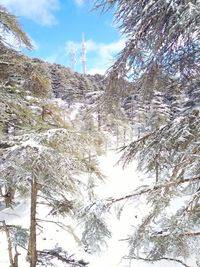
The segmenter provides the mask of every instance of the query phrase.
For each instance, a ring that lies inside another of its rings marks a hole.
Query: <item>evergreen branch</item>
[[[175,259],[166,257],[162,257],[157,259],[149,259],[141,257],[132,257],[131,259],[141,260],[149,262],[154,262],[163,260],[176,262],[181,264],[186,267],[193,267],[191,266],[190,266],[185,263],[181,260],[179,259]],[[125,258],[126,260],[126,257]]]
[[[58,251],[52,250],[45,250],[41,251],[37,251],[38,255],[43,256],[47,256],[47,257],[49,256],[53,258],[57,258],[59,260],[68,264],[70,264],[75,267],[80,267],[87,266],[89,263],[82,260],[79,260],[77,261],[73,259],[71,259],[71,256],[67,257],[65,256],[67,255],[61,255]]]
[[[37,221],[51,223],[57,224],[56,225],[64,230],[66,230],[65,227],[66,226],[62,223],[60,222],[50,221],[52,220],[47,220],[36,218]]]
[[[6,224],[6,227],[9,228],[17,228],[17,229],[21,226],[17,225],[12,225]],[[4,226],[0,226],[0,230],[4,230],[5,227]],[[4,224],[6,222],[4,221],[0,221],[0,223]]]
[[[65,225],[61,222],[57,222],[50,220],[46,220],[37,218],[36,220],[38,221],[50,223],[56,224],[56,225],[65,231],[68,231],[66,232],[71,233],[75,241],[79,244],[81,243],[80,239],[78,237],[74,232],[74,229],[69,225]]]
[[[200,209],[196,208],[198,209],[192,208],[192,206],[195,200],[197,200],[199,196],[199,187],[198,189],[194,195],[193,195],[191,200],[189,201],[187,205],[184,209],[181,215],[188,214],[186,213],[193,212],[199,212],[200,210]]]
[[[128,199],[138,196],[148,193],[152,191],[159,190],[163,188],[174,186],[177,186],[182,184],[196,181],[200,180],[200,176],[196,176],[196,177],[184,179],[185,180],[180,180],[167,183],[163,184],[160,184],[154,185],[153,189],[152,186],[134,193],[132,194],[127,195],[123,197],[115,199],[107,199],[108,204],[109,202],[108,206],[110,206],[115,203],[118,202]]]
[[[200,236],[200,232],[188,232],[184,233],[172,233],[166,234],[158,233],[160,234],[156,233],[153,235],[151,235],[155,237],[159,235],[160,238],[160,236],[163,237],[167,237],[171,235],[178,237],[186,237],[184,236],[189,237],[191,237]]]
[[[165,129],[170,127],[172,124],[172,122],[169,122],[160,128],[153,131],[132,142],[128,145],[127,146],[123,146],[120,150],[120,152],[124,152],[122,156],[119,160],[118,163],[123,162],[123,167],[124,167],[131,162],[130,161],[134,158],[137,153],[137,151],[136,146],[137,146],[141,143],[145,143],[149,138],[150,137],[154,135],[156,136],[162,134],[162,133]]]
[[[0,24],[4,31],[5,31],[14,35],[14,36],[20,43],[25,45],[27,49],[33,49],[33,45],[32,45],[30,40],[28,36],[21,28],[21,27],[18,22],[17,17],[16,17],[8,12],[1,4],[0,6],[0,15],[1,19],[0,20]]]

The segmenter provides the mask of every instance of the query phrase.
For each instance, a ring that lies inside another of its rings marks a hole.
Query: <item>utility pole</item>
[[[87,74],[86,73],[86,46],[84,33],[82,33],[82,63],[83,75]]]

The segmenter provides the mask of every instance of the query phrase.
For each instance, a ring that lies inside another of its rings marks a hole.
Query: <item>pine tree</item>
[[[66,110],[66,106],[62,107],[58,106],[55,101],[44,96],[42,86],[39,92],[24,90],[21,85],[15,84],[14,86],[8,85],[1,87],[1,103],[2,107],[1,112],[2,113],[0,151],[1,155],[0,162],[1,176],[0,180],[1,194],[1,200],[5,202],[7,207],[16,208],[20,199],[31,199],[31,222],[30,229],[28,233],[29,244],[28,249],[28,258],[32,266],[41,261],[48,267],[53,259],[59,259],[71,266],[84,266],[86,265],[71,258],[66,251],[57,252],[54,248],[50,251],[38,251],[36,234],[37,226],[41,224],[40,218],[36,217],[38,207],[40,202],[47,207],[50,216],[68,216],[77,217],[85,201],[92,202],[93,183],[102,176],[98,168],[98,164],[96,157],[98,150],[98,137],[89,131],[86,125],[74,125],[73,121],[67,119],[69,116],[69,110]],[[87,190],[90,190],[90,199],[85,196]],[[81,222],[86,221],[86,218],[82,218]],[[84,173],[84,180],[81,178]],[[14,244],[11,249],[14,251]],[[21,246],[17,241],[17,246]],[[26,243],[23,247],[27,247]]]
[[[80,128],[69,119],[70,110],[66,109],[66,105],[60,106],[55,100],[51,98],[54,92],[52,87],[53,83],[49,65],[43,62],[33,59],[29,59],[5,44],[3,35],[0,42],[1,56],[0,68],[1,96],[0,105],[1,109],[0,130],[0,167],[1,171],[0,186],[1,201],[5,202],[5,208],[15,208],[22,199],[31,199],[30,229],[19,229],[19,225],[4,226],[9,246],[10,263],[12,267],[17,267],[18,255],[17,247],[23,247],[28,249],[27,257],[31,267],[34,267],[41,262],[47,266],[52,266],[52,260],[56,258],[71,266],[87,266],[86,262],[73,259],[64,251],[51,250],[37,251],[37,227],[42,223],[37,216],[38,205],[42,202],[47,208],[50,216],[69,216],[76,217],[85,200],[85,192],[90,188],[90,201],[92,201],[92,191],[91,182],[102,177],[98,168],[96,139],[91,139],[88,129]],[[10,14],[2,7],[0,22],[5,29],[15,35],[17,39],[29,47],[31,47],[28,39],[18,24],[15,17]],[[92,157],[90,157],[89,151],[92,151]],[[84,173],[85,180],[81,178]],[[24,242],[20,242],[23,236]]]
[[[1,4],[0,7],[0,24],[2,29],[4,33],[7,33],[13,35],[19,43],[19,44],[24,45],[28,48],[32,48],[32,45],[27,35],[26,34],[22,29],[18,22],[16,17],[8,12]],[[12,46],[12,44],[7,43],[5,36],[1,34],[0,41],[1,46],[2,44]]]
[[[199,19],[200,3],[196,1],[180,1],[176,0],[162,1],[136,1],[116,0],[112,1],[96,1],[96,8],[103,7],[104,11],[115,6],[115,19],[119,26],[121,32],[126,38],[126,44],[109,72],[110,77],[127,77],[133,84],[132,96],[136,92],[137,103],[135,117],[140,116],[140,123],[142,130],[138,138],[129,145],[124,148],[124,155],[122,159],[125,165],[131,162],[133,158],[137,158],[139,169],[145,171],[154,181],[153,185],[149,186],[149,179],[146,186],[140,188],[134,193],[112,201],[115,203],[141,195],[146,195],[147,201],[151,206],[149,213],[143,220],[141,224],[128,239],[130,248],[129,259],[135,258],[148,261],[168,260],[178,262],[186,266],[183,260],[189,256],[194,259],[198,266],[199,258],[199,226],[199,166],[199,133],[198,129],[200,124],[199,111],[199,96],[200,92],[199,81],[199,60],[200,50],[199,45],[200,23]],[[172,215],[167,210],[172,208],[173,200],[176,204],[178,199],[182,199],[181,205],[174,208]]]

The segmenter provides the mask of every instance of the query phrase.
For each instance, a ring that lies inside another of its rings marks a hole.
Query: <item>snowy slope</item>
[[[134,204],[127,203],[125,207],[120,220],[116,219],[115,208],[112,209],[112,213],[108,215],[108,220],[113,236],[108,242],[108,247],[103,249],[102,253],[91,255],[86,254],[82,249],[78,248],[78,236],[74,238],[73,236],[66,233],[57,224],[50,222],[45,222],[45,220],[50,220],[63,223],[63,227],[69,230],[72,226],[75,230],[75,224],[70,218],[63,220],[62,218],[54,217],[47,219],[48,209],[44,207],[38,209],[38,218],[44,219],[40,224],[43,228],[43,233],[38,238],[38,249],[50,249],[56,246],[61,246],[74,255],[75,258],[84,260],[90,262],[89,267],[126,267],[130,266],[145,267],[153,266],[156,267],[175,267],[181,265],[163,261],[152,265],[138,260],[132,261],[131,265],[126,261],[121,259],[127,252],[127,243],[119,240],[125,239],[130,229],[139,223],[146,210],[144,204],[139,204],[138,200],[134,200]],[[127,193],[127,194],[133,191],[136,187],[142,183],[141,178],[136,171],[136,164],[134,163],[123,170],[121,166],[116,164],[120,156],[113,151],[106,154],[108,155],[99,157],[101,171],[107,176],[105,183],[99,185],[96,190],[97,194],[102,198],[113,197],[119,197]],[[28,228],[29,224],[29,212],[30,202],[25,201],[13,209],[7,209],[0,212],[0,221],[5,220],[7,224],[18,224]],[[5,238],[5,234],[1,232],[0,235],[0,267],[9,267],[7,244]],[[24,260],[26,253],[22,248],[19,253],[23,254],[19,257],[20,261],[19,267],[27,267],[30,265]],[[63,263],[57,262],[57,267],[62,267]]]
[[[153,266],[154,267],[177,267],[182,265],[178,264],[172,263],[166,261],[162,261],[153,264],[144,262],[139,260],[127,261],[122,259],[124,255],[126,255],[128,251],[127,243],[123,241],[134,227],[139,223],[148,210],[144,203],[143,199],[140,199],[140,203],[136,198],[132,204],[127,202],[121,215],[120,220],[117,219],[115,209],[112,210],[112,214],[108,220],[112,231],[112,238],[108,242],[108,249],[98,257],[96,257],[90,261],[92,267],[126,267],[130,266],[145,267]],[[136,162],[132,162],[127,168],[123,169],[121,165],[115,163],[119,160],[120,154],[113,152],[109,152],[105,157],[101,157],[100,161],[100,165],[107,177],[106,184],[100,185],[97,189],[99,196],[103,198],[109,197],[113,197],[117,198],[130,193],[140,185],[144,183],[143,179],[143,175],[137,173],[136,168]]]

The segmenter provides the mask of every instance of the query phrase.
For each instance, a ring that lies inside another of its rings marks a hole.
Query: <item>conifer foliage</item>
[[[32,48],[32,46],[31,42],[26,34],[22,29],[18,22],[17,18],[13,15],[8,12],[1,4],[0,7],[0,20],[1,32],[2,30],[4,34],[1,34],[0,39],[0,43],[1,43],[11,46],[11,44],[7,42],[6,38],[4,37],[6,36],[5,33],[13,35],[19,43],[19,44],[23,45],[28,48]]]
[[[132,121],[140,130],[135,141],[123,148],[124,154],[121,161],[126,165],[134,159],[138,159],[138,168],[147,173],[146,187],[141,187],[134,193],[112,201],[112,203],[118,202],[138,196],[145,195],[150,206],[149,213],[135,231],[128,238],[130,250],[127,258],[131,259],[135,258],[147,261],[153,261],[166,260],[178,262],[185,266],[189,266],[183,261],[188,257],[192,258],[199,267],[199,220],[200,214],[199,205],[200,197],[199,190],[200,180],[199,173],[200,169],[199,154],[200,149],[199,142],[200,138],[198,129],[200,125],[199,107],[200,85],[199,81],[200,69],[199,61],[200,51],[200,2],[185,0],[116,0],[112,1],[96,1],[96,8],[103,8],[103,12],[113,7],[115,11],[115,20],[118,24],[120,31],[126,38],[126,45],[119,55],[109,72],[110,77],[127,78],[132,81],[133,87],[131,95],[125,100],[124,107]],[[153,185],[149,185],[153,178]]]
[[[1,209],[11,211],[19,206],[25,199],[30,205],[30,222],[29,229],[22,228],[19,224],[8,224],[7,219],[0,221],[0,226],[7,238],[9,260],[11,267],[19,267],[22,257],[25,262],[24,251],[26,251],[27,266],[33,267],[40,266],[54,266],[55,260],[60,261],[63,266],[85,266],[89,263],[80,260],[76,260],[65,250],[61,248],[57,249],[39,250],[37,243],[38,237],[43,231],[42,223],[55,223],[53,216],[61,218],[72,217],[77,219],[80,208],[85,205],[84,201],[92,201],[92,193],[93,189],[88,183],[94,180],[102,178],[96,158],[98,150],[96,140],[92,139],[88,130],[80,129],[79,124],[75,125],[70,117],[69,103],[53,98],[54,92],[52,76],[49,65],[36,59],[28,59],[6,43],[4,32],[0,36],[0,48],[1,52],[0,59],[0,116],[0,170],[1,174],[0,183],[0,193]],[[30,40],[21,29],[15,17],[0,6],[0,25],[4,31],[12,34],[23,44],[31,48]],[[44,206],[49,213],[43,221],[38,215],[38,209]],[[55,222],[66,230],[68,228],[59,221]],[[89,200],[86,195],[89,186],[91,195]],[[68,230],[74,237],[73,228]],[[64,74],[70,72],[65,69]]]

